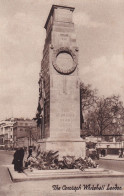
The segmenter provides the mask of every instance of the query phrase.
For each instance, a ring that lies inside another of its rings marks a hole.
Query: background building
[[[4,120],[0,122],[0,145],[4,145],[9,146],[7,147],[13,146],[13,133],[14,121],[10,119],[6,120]]]
[[[0,122],[0,145],[4,145],[6,149],[7,148],[14,148],[18,145],[25,146],[27,147],[33,145],[37,142],[38,137],[37,130],[37,126],[35,121],[30,119],[16,118],[9,118],[11,119],[4,120]]]
[[[37,129],[36,122],[34,120],[19,118],[21,119],[15,119],[15,123],[13,129],[13,131],[14,135],[13,133],[14,146],[20,145],[23,146],[28,146],[35,145],[35,142],[36,144],[38,138]]]

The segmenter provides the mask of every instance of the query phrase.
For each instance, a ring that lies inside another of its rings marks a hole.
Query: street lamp
[[[30,127],[29,130],[29,146],[31,146],[31,137],[32,131],[32,127]]]
[[[31,137],[32,131],[32,127],[31,126],[27,129],[27,133],[28,143],[28,147],[31,146]]]

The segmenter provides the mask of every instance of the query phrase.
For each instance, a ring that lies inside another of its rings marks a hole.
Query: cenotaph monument
[[[75,8],[62,6],[53,5],[45,25],[46,33],[46,38],[43,53],[43,58],[41,64],[41,69],[39,81],[39,97],[37,118],[37,122],[40,128],[40,135],[41,139],[37,142],[39,143],[37,153],[39,149],[42,151],[48,152],[39,156],[38,161],[33,160],[31,165],[27,169],[23,170],[23,174],[16,176],[12,166],[7,167],[13,181],[15,182],[29,180],[46,180],[47,187],[51,186],[49,182],[54,179],[56,179],[60,182],[65,179],[69,181],[71,187],[73,188],[73,178],[78,178],[82,179],[87,177],[90,181],[88,186],[95,181],[100,181],[97,184],[96,188],[107,187],[108,184],[100,186],[107,177],[115,179],[112,183],[116,185],[117,177],[124,177],[124,173],[116,171],[109,170],[102,168],[96,168],[97,164],[87,161],[85,166],[81,159],[80,165],[76,162],[72,162],[73,158],[85,157],[85,142],[80,137],[80,87],[78,75],[78,49],[76,43],[76,38],[74,29],[74,25],[72,21],[72,14]],[[58,167],[55,161],[46,159],[47,155],[51,154],[53,155],[57,155],[57,159],[60,161]],[[65,188],[63,189],[65,194],[67,193]],[[74,189],[66,189],[70,191]],[[59,151],[59,158],[57,151]],[[90,168],[87,167],[89,163]],[[54,151],[56,152],[49,152],[50,151]]]
[[[66,156],[85,157],[85,143],[80,136],[80,85],[78,73],[78,55],[79,51],[76,42],[76,37],[74,25],[72,18],[72,16],[74,9],[73,7],[69,7],[56,5],[53,5],[51,9],[45,25],[46,32],[46,36],[44,48],[43,53],[43,58],[41,64],[41,69],[39,81],[39,105],[38,105],[41,121],[41,138],[39,141],[42,151],[47,151],[51,150],[55,151],[59,151],[59,157]]]

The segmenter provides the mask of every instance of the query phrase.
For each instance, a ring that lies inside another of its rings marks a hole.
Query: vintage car
[[[99,153],[98,155],[97,150],[92,148],[93,149],[89,149],[89,157],[93,159],[99,159]]]

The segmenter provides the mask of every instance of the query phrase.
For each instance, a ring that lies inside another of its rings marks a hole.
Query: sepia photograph
[[[0,196],[85,196],[83,195],[92,196],[124,196],[124,0],[46,0],[0,0],[0,105]]]

